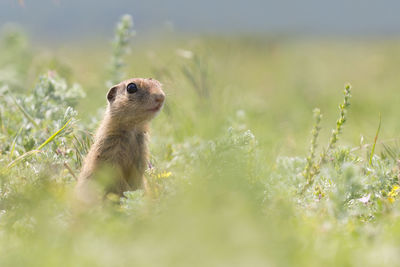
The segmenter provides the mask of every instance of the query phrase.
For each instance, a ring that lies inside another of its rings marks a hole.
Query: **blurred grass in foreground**
[[[120,200],[110,196],[103,206],[80,214],[74,206],[71,194],[80,165],[105,106],[106,82],[111,79],[109,65],[112,49],[103,45],[83,44],[54,48],[32,48],[25,36],[17,32],[3,33],[0,55],[0,266],[7,266],[222,266],[345,266],[352,265],[367,266],[396,265],[400,236],[398,192],[398,160],[400,151],[397,141],[399,127],[397,118],[400,113],[398,87],[400,79],[396,72],[400,50],[399,41],[356,41],[259,39],[254,37],[225,39],[208,37],[201,38],[154,40],[150,43],[132,45],[132,54],[114,54],[112,71],[123,60],[127,67],[111,74],[115,77],[125,72],[128,77],[153,77],[163,82],[168,101],[159,117],[154,120],[151,147],[153,168],[146,174],[152,190],[146,196],[143,191],[129,192]],[[313,126],[312,111],[318,106],[323,114],[320,133],[315,143],[315,161],[326,146],[338,115],[337,105],[343,101],[341,92],[345,81],[353,85],[351,102],[342,134],[315,173],[308,188],[304,173],[311,130]],[[379,122],[379,112],[383,116],[375,154],[370,157],[371,147]],[[55,133],[60,134],[41,147]]]

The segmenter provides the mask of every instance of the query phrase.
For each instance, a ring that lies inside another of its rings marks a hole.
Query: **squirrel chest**
[[[115,169],[115,168],[122,173],[124,180],[133,186],[135,183],[135,176],[142,175],[146,168],[148,159],[147,143],[147,134],[143,132],[139,132],[141,133],[124,131],[114,135],[107,136],[100,144],[96,155],[98,160],[102,163],[108,164]]]

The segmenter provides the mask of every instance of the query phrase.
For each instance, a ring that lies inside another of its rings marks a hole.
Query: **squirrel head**
[[[107,94],[108,106],[108,110],[112,118],[120,123],[128,125],[137,124],[150,121],[152,119],[158,114],[164,104],[165,98],[161,83],[156,80],[149,78],[150,79],[138,78],[133,78],[124,81],[112,87]]]

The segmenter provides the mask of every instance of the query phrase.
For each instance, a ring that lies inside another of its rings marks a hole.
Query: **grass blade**
[[[25,153],[7,165],[7,169],[8,167],[9,169],[13,167],[21,161],[39,152],[41,152],[40,150],[46,145],[49,143],[67,127],[70,122],[71,122],[72,118],[71,118],[57,131],[43,143],[35,150],[32,150]]]
[[[15,147],[17,139],[19,136],[23,128],[23,126],[21,126],[14,139],[13,140],[11,147],[11,150],[9,156],[10,160],[12,159],[15,149]]]
[[[58,135],[67,127],[70,122],[71,122],[72,118],[70,119],[56,132],[51,136],[43,143],[36,149],[39,150],[43,148],[43,147],[49,143]]]
[[[373,145],[371,151],[369,162],[369,165],[372,166],[372,161],[375,150],[376,145],[377,141],[381,126],[381,114],[379,114],[379,123],[377,131],[375,136]]]
[[[29,151],[20,156],[13,161],[8,164],[7,167],[9,169],[13,167],[23,160],[31,156],[40,152],[42,151],[36,150],[32,150],[30,151]]]
[[[78,180],[78,178],[72,169],[67,162],[64,162],[64,166],[72,176],[73,176],[75,180]]]
[[[39,127],[37,123],[34,120],[30,114],[20,105],[14,97],[12,97],[12,98],[14,102],[18,108],[22,113],[28,120],[29,121],[37,128]]]

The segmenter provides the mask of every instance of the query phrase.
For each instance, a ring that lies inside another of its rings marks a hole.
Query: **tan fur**
[[[94,143],[84,161],[83,167],[80,174],[76,188],[77,197],[85,202],[89,202],[99,198],[106,193],[111,192],[121,195],[126,191],[131,190],[135,190],[143,187],[143,175],[148,165],[149,155],[148,147],[149,135],[149,121],[154,118],[163,105],[165,95],[162,90],[161,85],[158,81],[151,79],[136,78],[124,81],[117,85],[112,87],[107,95],[109,101],[108,106],[100,126],[96,133]],[[127,92],[126,88],[129,83],[135,83],[139,89],[136,93],[130,94]],[[106,183],[98,177],[107,175]],[[99,181],[103,181],[103,185]]]

